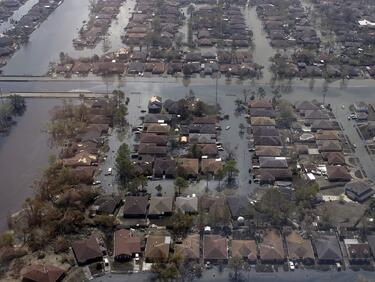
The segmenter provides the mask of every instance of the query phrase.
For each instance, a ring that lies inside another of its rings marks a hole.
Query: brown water
[[[33,193],[32,185],[37,178],[41,175],[43,169],[47,166],[49,156],[55,153],[55,150],[48,146],[48,136],[43,130],[49,118],[49,112],[53,107],[61,102],[61,100],[55,99],[27,99],[27,109],[23,116],[18,119],[17,125],[13,126],[9,135],[0,139],[0,231],[7,227],[7,216],[21,208],[25,199]]]

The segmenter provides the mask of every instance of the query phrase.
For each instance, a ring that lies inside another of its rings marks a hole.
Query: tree
[[[215,176],[219,182],[219,191],[221,188],[221,182],[223,179],[225,175],[225,173],[223,169],[221,169],[217,171]]]
[[[241,281],[241,274],[240,272],[243,268],[244,270],[245,262],[241,257],[236,256],[229,259],[228,264],[229,268],[233,271],[233,275],[232,280],[235,281]]]
[[[312,201],[315,199],[316,195],[319,191],[319,185],[316,183],[310,185],[306,185],[296,188],[295,193],[296,203],[302,207],[307,208],[311,208],[312,206]]]
[[[143,192],[145,188],[146,185],[147,187],[147,178],[143,175],[141,175],[136,178],[136,179],[138,186],[141,186],[142,190]]]
[[[296,118],[292,107],[289,102],[288,102],[284,100],[280,100],[278,104],[278,107],[277,120],[279,123],[281,125],[287,128],[290,128],[292,124],[293,120],[294,122]]]
[[[266,95],[266,93],[263,87],[259,87],[257,91],[258,100],[259,99],[263,99]]]
[[[160,184],[156,186],[155,189],[157,192],[158,190],[158,195],[162,195],[162,190],[163,188]]]
[[[23,96],[13,94],[9,96],[10,103],[12,107],[12,111],[13,113],[18,115],[22,114],[25,110],[26,109],[26,105],[24,97],[21,97]]]
[[[122,144],[119,148],[117,152],[117,155],[115,161],[115,168],[117,172],[120,183],[120,184],[124,185],[130,180],[134,177],[133,168],[133,166],[129,158],[130,158],[130,152],[129,148],[127,144]]]
[[[224,165],[223,169],[227,177],[228,184],[232,182],[234,178],[234,176],[238,174],[239,170],[236,167],[236,161],[232,159],[230,160],[228,160]]]
[[[177,212],[172,215],[169,220],[171,226],[172,226],[173,233],[179,236],[184,236],[189,230],[192,227],[193,223],[193,218],[191,215],[185,214],[179,209],[178,208]]]
[[[188,186],[188,181],[187,183],[186,179],[183,178],[179,176],[177,177],[176,178],[174,182],[175,188],[177,191],[179,196],[181,194],[181,190],[183,190],[187,188]]]

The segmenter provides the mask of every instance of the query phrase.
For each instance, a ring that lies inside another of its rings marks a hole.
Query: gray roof
[[[259,161],[261,169],[262,168],[287,168],[288,166],[288,164],[286,158],[280,157],[259,157]]]
[[[198,210],[198,198],[196,197],[177,197],[176,200],[176,204],[175,202],[176,209],[180,209],[182,212],[193,213],[197,212]]]
[[[150,215],[162,215],[166,213],[170,213],[172,212],[173,202],[173,197],[151,197],[150,201],[149,214]]]
[[[340,248],[339,243],[335,235],[329,235],[321,233],[317,233],[314,237],[314,240],[313,240],[317,255],[319,261],[331,262],[335,262],[343,260],[342,259],[341,249]]]

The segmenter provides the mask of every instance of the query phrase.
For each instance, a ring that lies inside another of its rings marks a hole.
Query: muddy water
[[[27,109],[23,116],[19,118],[17,124],[12,129],[9,135],[0,139],[0,231],[6,228],[8,215],[22,207],[24,200],[33,193],[32,185],[47,165],[49,156],[55,153],[55,150],[48,146],[48,138],[47,134],[43,132],[47,121],[49,120],[49,112],[54,106],[59,104],[62,100],[52,99],[27,99]]]
[[[113,21],[111,26],[108,31],[109,35],[105,41],[99,42],[95,49],[75,50],[71,41],[77,37],[78,32],[84,21],[88,21],[89,12],[88,10],[89,0],[65,0],[48,18],[38,29],[34,31],[30,37],[29,43],[19,49],[2,70],[4,75],[42,75],[47,72],[49,63],[58,60],[60,52],[65,52],[70,54],[75,57],[84,56],[100,55],[106,52],[119,49],[124,46],[121,41],[120,37],[129,20],[129,16],[135,5],[135,0],[126,1],[121,9],[117,20]]]

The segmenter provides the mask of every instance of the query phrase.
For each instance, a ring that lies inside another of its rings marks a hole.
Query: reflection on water
[[[43,169],[48,163],[48,157],[56,151],[48,146],[48,135],[42,131],[45,127],[49,119],[49,112],[54,106],[59,104],[62,100],[52,99],[27,99],[27,109],[23,116],[18,119],[17,125],[12,127],[10,134],[0,140],[0,178],[1,182],[0,189],[0,230],[5,230],[7,222],[7,216],[21,208],[25,199],[32,194],[32,185],[36,179],[40,176]]]

